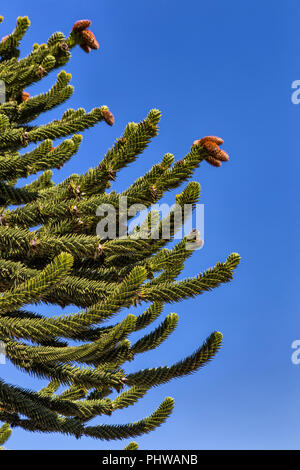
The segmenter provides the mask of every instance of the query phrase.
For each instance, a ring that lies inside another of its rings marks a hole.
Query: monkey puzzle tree
[[[87,53],[100,46],[89,28],[90,20],[81,20],[75,23],[69,37],[59,32],[54,33],[46,44],[36,45],[27,57],[19,59],[19,44],[30,23],[27,17],[19,17],[15,30],[0,42],[0,78],[5,85],[5,97],[0,107],[0,286],[0,339],[5,345],[7,359],[18,368],[32,375],[49,381],[47,386],[38,391],[30,390],[0,380],[0,419],[4,424],[0,431],[0,446],[8,438],[13,427],[20,427],[28,431],[65,433],[76,437],[89,436],[104,440],[131,438],[147,433],[163,423],[173,410],[173,399],[167,397],[150,416],[126,425],[87,425],[91,419],[132,405],[152,387],[194,372],[211,360],[220,347],[222,334],[214,331],[196,352],[171,366],[163,366],[127,374],[122,366],[137,355],[158,347],[175,329],[178,318],[174,313],[169,314],[161,324],[132,344],[127,336],[148,326],[160,316],[164,305],[203,293],[231,280],[234,269],[239,262],[239,255],[233,253],[223,262],[192,278],[176,280],[183,268],[185,260],[192,254],[191,244],[199,242],[197,236],[185,237],[168,249],[166,245],[185,221],[185,215],[181,215],[179,223],[173,208],[162,220],[154,210],[150,211],[145,221],[128,234],[120,236],[119,227],[114,238],[102,239],[96,231],[97,224],[106,217],[97,213],[97,208],[107,204],[115,208],[119,223],[123,216],[120,209],[121,196],[126,197],[129,204],[141,204],[149,208],[168,191],[187,181],[203,160],[217,167],[229,157],[220,147],[222,139],[211,136],[195,141],[186,156],[178,163],[170,153],[121,193],[107,191],[119,170],[135,160],[157,134],[160,112],[154,108],[141,123],[130,123],[99,164],[80,175],[74,174],[58,184],[53,183],[51,168],[61,168],[78,150],[83,137],[77,133],[102,121],[113,126],[114,117],[107,107],[103,106],[86,113],[84,109],[67,109],[61,118],[44,125],[30,124],[40,114],[61,104],[72,95],[71,75],[63,71],[58,74],[56,84],[46,93],[31,97],[24,89],[69,61],[71,48],[78,45]],[[198,183],[190,182],[176,198],[176,207],[195,207],[201,190]],[[62,307],[73,305],[81,310],[73,314],[50,316],[32,312],[29,305],[45,303]],[[123,320],[110,324],[104,323],[124,308],[130,310]],[[18,180],[39,173],[38,178],[26,184],[18,185]],[[134,306],[146,303],[144,313],[133,315]],[[171,230],[167,239],[161,235],[166,222]],[[52,140],[72,136],[54,146]],[[132,442],[126,449],[137,448]]]

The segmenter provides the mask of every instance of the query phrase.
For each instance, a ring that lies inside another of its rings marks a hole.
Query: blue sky
[[[143,355],[127,367],[127,371],[173,363],[194,351],[213,330],[220,330],[224,336],[223,348],[209,365],[194,375],[173,381],[152,391],[136,405],[97,422],[125,423],[139,419],[152,412],[167,395],[175,398],[175,410],[170,419],[158,430],[137,439],[142,449],[299,449],[300,387],[300,367],[291,363],[291,342],[300,338],[299,317],[299,217],[298,196],[300,106],[291,103],[291,83],[300,78],[299,29],[299,4],[296,0],[255,2],[227,0],[174,2],[170,0],[130,1],[26,1],[16,0],[2,4],[1,13],[6,17],[0,32],[2,37],[12,30],[17,16],[29,15],[32,25],[23,42],[22,56],[29,52],[34,42],[45,42],[55,30],[68,33],[76,19],[89,18],[100,45],[100,50],[87,55],[77,47],[65,69],[72,74],[75,93],[68,103],[42,117],[39,122],[46,122],[61,115],[67,107],[83,107],[87,109],[107,104],[115,115],[117,124],[111,128],[101,124],[85,132],[80,152],[54,176],[57,182],[74,172],[81,173],[98,163],[128,122],[142,120],[152,107],[162,110],[160,134],[138,161],[120,173],[116,188],[122,189],[158,161],[165,152],[172,152],[178,160],[186,154],[195,139],[211,134],[221,136],[231,159],[218,170],[204,163],[193,176],[202,186],[201,202],[205,204],[205,246],[186,263],[185,275],[193,275],[208,268],[234,251],[243,257],[232,283],[197,298],[166,307],[162,319],[170,312],[179,313],[179,326],[170,338],[156,350]],[[31,434],[16,429],[6,447],[12,449],[121,449],[123,442],[103,442],[85,438],[80,440],[58,435]],[[9,382],[29,386],[33,380],[7,364],[1,366],[0,375]],[[32,94],[47,91],[55,80],[55,74],[50,74],[45,80],[27,90]]]

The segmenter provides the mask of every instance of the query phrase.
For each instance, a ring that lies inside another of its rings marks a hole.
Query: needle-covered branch
[[[97,157],[97,165],[91,168],[81,144],[83,137],[80,133],[101,123],[113,126],[116,119],[107,106],[95,102],[95,108],[88,112],[83,108],[67,109],[41,126],[36,119],[66,102],[73,93],[71,74],[64,70],[59,71],[49,90],[35,95],[33,85],[70,60],[72,48],[79,46],[85,54],[99,50],[98,40],[90,28],[91,21],[87,19],[76,21],[68,34],[56,32],[43,44],[35,44],[28,55],[19,59],[21,41],[30,24],[28,17],[18,17],[15,30],[0,41],[0,78],[5,84],[5,98],[0,105],[0,340],[4,344],[6,359],[20,371],[48,382],[38,391],[9,384],[0,378],[0,419],[4,424],[0,429],[0,450],[13,429],[20,428],[30,432],[67,434],[76,438],[91,437],[102,440],[128,439],[148,433],[164,423],[173,410],[173,399],[168,396],[150,416],[121,425],[90,421],[103,416],[107,419],[116,411],[132,406],[154,387],[199,370],[215,356],[221,345],[222,334],[214,331],[195,353],[172,365],[144,369],[130,374],[126,373],[126,364],[138,354],[149,353],[167,340],[178,324],[178,315],[170,312],[159,324],[155,324],[166,305],[210,291],[231,280],[241,257],[236,253],[230,254],[226,261],[191,277],[178,279],[184,269],[185,262],[202,243],[196,229],[168,248],[195,208],[200,196],[200,184],[196,181],[189,181],[196,169],[204,162],[216,168],[229,160],[228,154],[221,148],[224,140],[214,135],[195,140],[185,156],[179,162],[170,152],[161,157],[135,181],[130,181],[125,189],[118,191],[115,181],[120,170],[126,171],[146,149],[159,130],[160,110],[152,109],[140,123],[130,122],[108,151]],[[57,182],[57,171],[79,152],[83,161],[81,174],[73,174]],[[98,226],[107,222],[104,208],[109,206],[115,212],[115,233],[111,236],[99,233]],[[163,219],[155,206],[168,192],[178,188],[173,205]],[[150,210],[144,220],[132,225],[136,212],[131,210],[134,204]],[[44,303],[53,305],[52,315],[43,312]],[[137,450],[137,444],[131,441],[124,450]],[[74,314],[61,311],[66,305],[74,307]],[[145,303],[145,308],[136,315],[136,307]],[[125,214],[127,218],[123,233],[121,223]],[[106,127],[99,126],[99,138]],[[126,198],[127,208],[123,208],[122,198]],[[186,183],[185,189],[179,189],[182,183]]]

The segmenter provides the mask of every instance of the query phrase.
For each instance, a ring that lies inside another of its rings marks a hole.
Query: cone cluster
[[[86,29],[90,26],[91,22],[90,20],[78,20],[78,21],[74,23],[72,30],[74,32],[79,34],[81,42],[80,41],[80,46],[85,52],[89,53],[92,49],[96,50],[99,49],[99,44],[93,32],[88,29]]]
[[[220,149],[219,145],[221,145],[225,142],[220,137],[212,136],[207,136],[193,142],[193,146],[199,145],[205,150],[207,154],[205,158],[206,161],[213,166],[220,167],[223,162],[229,161],[229,156],[224,150]]]

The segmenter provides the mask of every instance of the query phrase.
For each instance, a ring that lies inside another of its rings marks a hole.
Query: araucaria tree
[[[0,106],[0,285],[0,340],[5,347],[6,359],[24,372],[49,381],[48,385],[37,392],[0,380],[0,419],[4,424],[0,431],[0,446],[10,436],[11,428],[19,427],[32,432],[61,433],[77,437],[88,436],[103,440],[132,438],[147,433],[162,424],[172,412],[174,399],[167,397],[149,417],[123,425],[88,425],[91,419],[101,415],[109,416],[116,410],[128,407],[144,396],[150,388],[196,371],[212,359],[220,347],[223,334],[214,331],[194,353],[174,365],[145,369],[127,374],[124,365],[137,355],[158,347],[175,329],[178,319],[176,313],[171,313],[151,332],[132,344],[127,337],[147,327],[161,315],[165,303],[172,303],[203,293],[231,280],[240,258],[238,254],[230,254],[225,261],[192,278],[176,280],[194,247],[200,245],[197,231],[166,248],[185,219],[183,210],[179,222],[173,208],[162,220],[156,210],[149,210],[146,220],[127,234],[120,236],[121,219],[133,216],[120,210],[121,196],[127,198],[128,208],[135,204],[141,204],[150,209],[166,192],[178,187],[192,176],[193,171],[204,161],[217,167],[229,157],[220,147],[222,139],[211,136],[196,140],[185,157],[174,163],[174,156],[169,154],[121,193],[108,190],[118,171],[134,161],[157,134],[160,112],[154,108],[141,123],[130,123],[99,164],[80,175],[73,174],[58,184],[53,183],[51,169],[60,168],[78,151],[82,138],[78,133],[101,122],[112,126],[115,118],[106,105],[87,112],[82,108],[66,110],[60,118],[41,126],[30,123],[44,112],[62,104],[72,95],[71,75],[61,70],[53,87],[44,94],[29,96],[28,87],[67,63],[71,56],[70,50],[78,44],[87,54],[99,47],[88,20],[76,21],[68,38],[61,32],[54,33],[45,44],[34,44],[32,52],[25,58],[19,58],[19,44],[30,23],[28,17],[18,17],[15,30],[0,42],[0,78],[5,86],[5,96]],[[176,208],[195,207],[199,197],[200,188],[198,182],[189,182],[176,198]],[[101,237],[97,231],[98,224],[106,220],[107,214],[98,210],[108,204],[116,210],[116,232],[113,238]],[[31,305],[44,303],[64,307],[72,304],[76,313],[50,316],[32,312]],[[106,323],[122,309],[128,309],[123,321]],[[25,184],[17,181],[35,174],[36,178]],[[144,313],[136,313],[136,306],[145,303]],[[162,237],[165,224],[171,229],[168,237]],[[67,138],[55,146],[53,140]],[[133,441],[126,449],[137,448]]]

